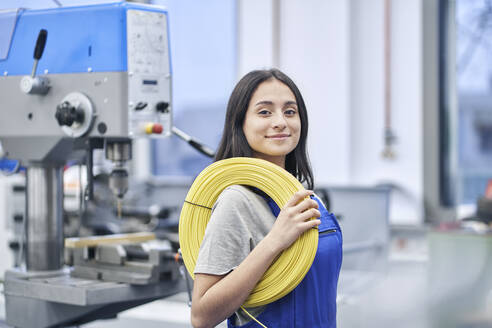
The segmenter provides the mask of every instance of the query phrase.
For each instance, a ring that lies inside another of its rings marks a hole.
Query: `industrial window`
[[[441,57],[441,86],[444,86],[441,99],[441,188],[444,203],[448,205],[474,204],[478,198],[484,194],[488,181],[492,179],[492,63],[490,59],[492,54],[492,0],[442,0],[441,5],[441,31],[440,35],[442,50]],[[443,23],[443,19],[446,15],[453,18],[450,24]],[[456,163],[454,171],[449,163]]]

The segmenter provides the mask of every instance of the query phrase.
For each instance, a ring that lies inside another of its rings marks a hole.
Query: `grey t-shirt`
[[[217,275],[224,275],[236,268],[248,255],[252,250],[266,235],[271,229],[276,219],[267,203],[262,197],[245,186],[234,185],[227,188],[221,193],[213,207],[211,217],[206,229],[204,238],[201,245],[194,273],[201,273]],[[235,314],[236,325],[242,325],[252,320],[240,308]],[[246,310],[255,317],[261,313],[265,306],[252,308]]]

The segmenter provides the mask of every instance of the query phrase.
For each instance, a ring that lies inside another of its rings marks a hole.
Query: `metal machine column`
[[[57,270],[62,268],[63,250],[63,229],[62,225],[63,195],[63,182],[62,167],[33,165],[27,168],[26,209],[26,232],[27,236],[26,245],[26,262],[27,270],[32,271]]]

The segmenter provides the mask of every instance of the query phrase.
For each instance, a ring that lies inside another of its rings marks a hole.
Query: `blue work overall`
[[[272,303],[268,304],[263,312],[256,319],[269,328],[336,328],[336,300],[338,279],[342,261],[342,236],[340,227],[334,215],[328,212],[319,199],[311,197],[316,200],[319,206],[321,224],[318,226],[319,236],[318,249],[313,264],[301,283],[291,292],[282,298]],[[245,328],[262,327],[253,320],[241,326],[234,326],[230,317],[227,324],[229,328],[238,327]],[[270,197],[264,197],[276,218],[281,210]]]

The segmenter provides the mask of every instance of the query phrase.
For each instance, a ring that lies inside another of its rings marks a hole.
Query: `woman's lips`
[[[275,134],[277,135],[266,136],[266,138],[278,140],[286,139],[287,138],[291,136],[288,134]]]

